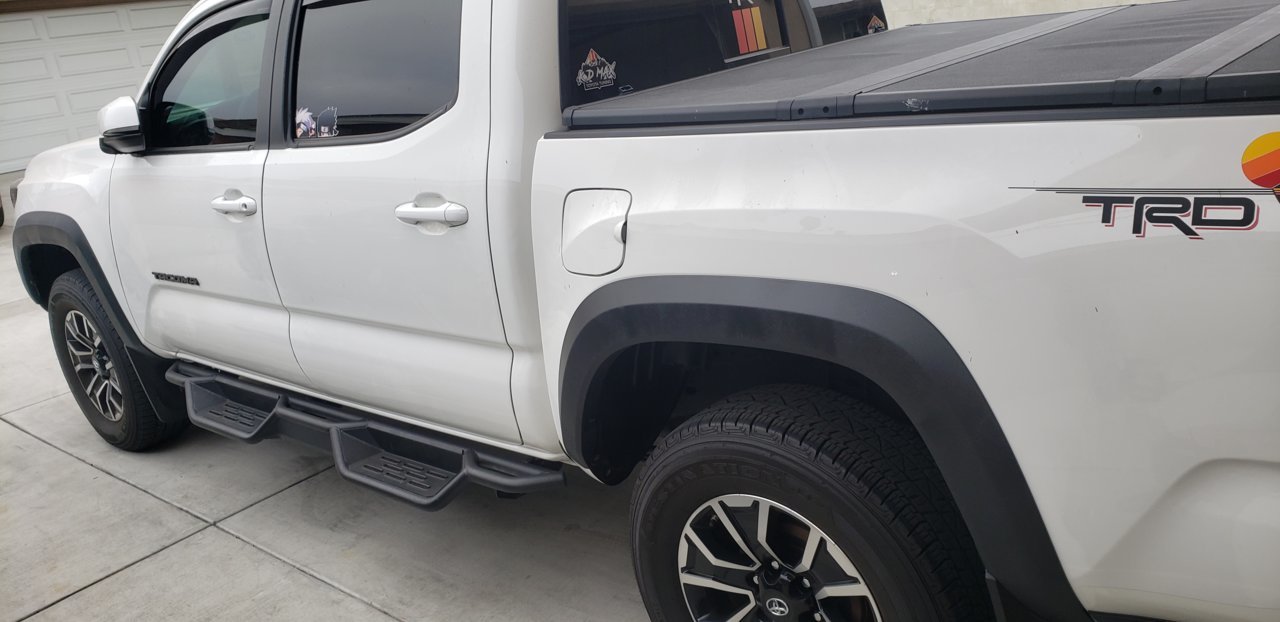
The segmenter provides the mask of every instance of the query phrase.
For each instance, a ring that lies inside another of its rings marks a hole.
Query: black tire
[[[803,386],[779,385],[754,389],[723,400],[685,422],[659,442],[638,475],[631,506],[633,561],[642,596],[652,620],[665,622],[690,619],[690,611],[681,585],[679,548],[686,522],[709,501],[726,495],[749,495],[773,502],[797,514],[823,534],[853,562],[872,595],[881,620],[921,622],[979,621],[994,619],[979,556],[938,470],[911,424],[835,391]],[[858,620],[857,612],[825,616]],[[772,617],[761,610],[759,620],[779,620],[794,617]],[[754,596],[760,606],[769,593]],[[850,610],[871,604],[860,600]]]
[[[48,306],[50,328],[60,366],[71,391],[86,418],[102,438],[116,447],[130,451],[139,451],[151,448],[176,436],[185,428],[188,421],[185,415],[172,417],[172,424],[159,418],[146,394],[121,338],[94,290],[81,270],[73,270],[58,277],[51,287]],[[87,318],[100,340],[103,353],[114,367],[122,407],[113,414],[120,418],[113,421],[96,406],[81,376],[74,369],[73,357],[67,344],[67,317],[75,311]]]

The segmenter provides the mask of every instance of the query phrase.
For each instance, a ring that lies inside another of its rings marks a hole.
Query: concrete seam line
[[[211,526],[234,538],[314,579],[323,584],[363,603],[385,615],[389,618],[398,622],[403,622],[402,618],[397,617],[371,600],[322,576],[316,572],[283,556],[261,546],[225,528],[220,523],[216,523]]]
[[[168,544],[93,581],[69,593],[38,609],[20,620],[27,620],[88,589],[155,556],[184,541],[214,526],[207,523],[196,530]]]
[[[71,392],[68,390],[51,397],[41,399],[31,403],[20,406],[4,412],[0,414],[0,419],[8,421],[7,417],[27,408],[33,407],[68,394]],[[25,430],[21,430],[27,433],[36,436]],[[6,305],[12,303],[5,303]]]
[[[32,432],[7,419],[2,419],[5,423],[58,451],[118,481],[194,518],[207,526],[214,524],[214,521],[208,520],[181,506],[162,498],[151,492],[108,471],[44,439]]]

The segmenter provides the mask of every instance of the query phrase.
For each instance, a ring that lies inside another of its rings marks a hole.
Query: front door
[[[333,398],[431,424],[513,442],[520,441],[508,390],[512,354],[505,341],[489,253],[485,184],[489,123],[488,1],[362,0],[338,3],[302,1],[292,39],[294,64],[278,70],[285,78],[280,99],[294,121],[288,132],[274,137],[265,173],[263,197],[272,206],[265,230],[280,294],[291,315],[291,338],[297,358],[315,390]]]
[[[157,347],[224,366],[244,369],[298,384],[304,380],[288,343],[288,319],[277,292],[268,259],[262,222],[270,207],[263,199],[261,184],[266,155],[266,132],[259,119],[267,107],[262,96],[264,59],[274,28],[269,16],[270,0],[245,0],[210,15],[185,32],[164,59],[139,107],[148,145],[142,157],[118,156],[111,176],[112,235],[127,304],[146,341]]]

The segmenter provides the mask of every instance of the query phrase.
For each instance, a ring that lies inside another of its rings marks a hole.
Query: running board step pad
[[[166,379],[185,388],[188,416],[194,425],[230,438],[253,443],[269,438],[288,437],[332,452],[337,470],[344,477],[424,509],[435,510],[447,504],[465,482],[470,481],[503,493],[522,494],[565,484],[561,465],[536,460],[476,443],[382,419],[356,411],[285,392],[188,363],[175,363],[166,374]]]

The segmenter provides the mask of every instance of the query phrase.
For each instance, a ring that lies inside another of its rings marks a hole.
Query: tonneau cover
[[[1170,2],[1089,10],[1071,13],[913,26],[849,40],[612,99],[565,109],[565,123],[571,128],[590,128],[787,120],[896,114],[1048,108],[1175,104],[1280,99],[1280,0],[1178,0]]]

